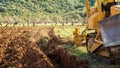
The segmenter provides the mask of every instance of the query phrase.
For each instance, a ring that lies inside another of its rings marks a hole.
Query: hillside
[[[85,17],[84,0],[0,0],[0,18],[5,16],[10,17],[14,19],[18,19],[16,20],[20,19],[21,21],[21,19],[25,21],[39,21],[39,20],[43,22],[43,21],[46,22],[44,21],[50,22],[54,22],[58,21],[56,22],[66,21],[77,20],[81,21],[83,18],[81,17]],[[90,4],[92,5],[93,1],[94,0],[91,0]]]

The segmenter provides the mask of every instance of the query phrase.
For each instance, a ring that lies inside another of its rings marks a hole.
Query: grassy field
[[[69,26],[65,27],[67,26],[62,26],[58,27],[56,26],[54,30],[54,31],[56,35],[60,35],[62,37],[66,38],[71,37],[72,38],[73,37],[73,33],[75,29],[75,28],[79,28],[79,34],[81,34],[81,33],[85,28],[85,26],[81,26],[77,25],[79,26]]]

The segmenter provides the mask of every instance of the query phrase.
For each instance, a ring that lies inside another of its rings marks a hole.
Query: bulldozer
[[[120,7],[119,3],[114,0],[106,0],[100,1],[102,0],[97,0],[95,1],[97,5],[96,6],[91,8],[89,5],[89,0],[85,0],[86,14],[86,18],[87,22],[86,29],[81,33],[85,34],[81,36],[84,37],[86,41],[86,48],[89,54],[94,54],[101,57],[106,59],[110,62],[115,63],[120,63],[120,35]]]

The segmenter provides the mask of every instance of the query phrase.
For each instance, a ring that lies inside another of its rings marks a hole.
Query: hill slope
[[[22,19],[26,20],[24,21],[32,20],[36,20],[34,19],[41,20],[45,21],[45,19],[48,21],[54,21],[52,20],[56,21],[55,20],[59,21],[68,20],[74,19],[72,20],[80,20],[83,18],[80,18],[85,16],[84,7],[84,0],[0,0],[0,16],[9,16],[13,18]],[[93,0],[91,0],[92,3]]]

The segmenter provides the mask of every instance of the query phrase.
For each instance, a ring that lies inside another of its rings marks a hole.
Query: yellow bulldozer
[[[96,7],[91,8],[89,5],[89,1],[87,0],[85,0],[86,9],[86,13],[87,23],[86,30],[82,33],[86,35],[82,35],[81,38],[84,37],[86,40],[86,48],[89,54],[95,54],[102,57],[107,59],[111,62],[120,62],[120,61],[117,60],[120,60],[120,6],[116,0],[96,0],[96,5],[97,3]],[[87,33],[84,33],[85,32]]]

